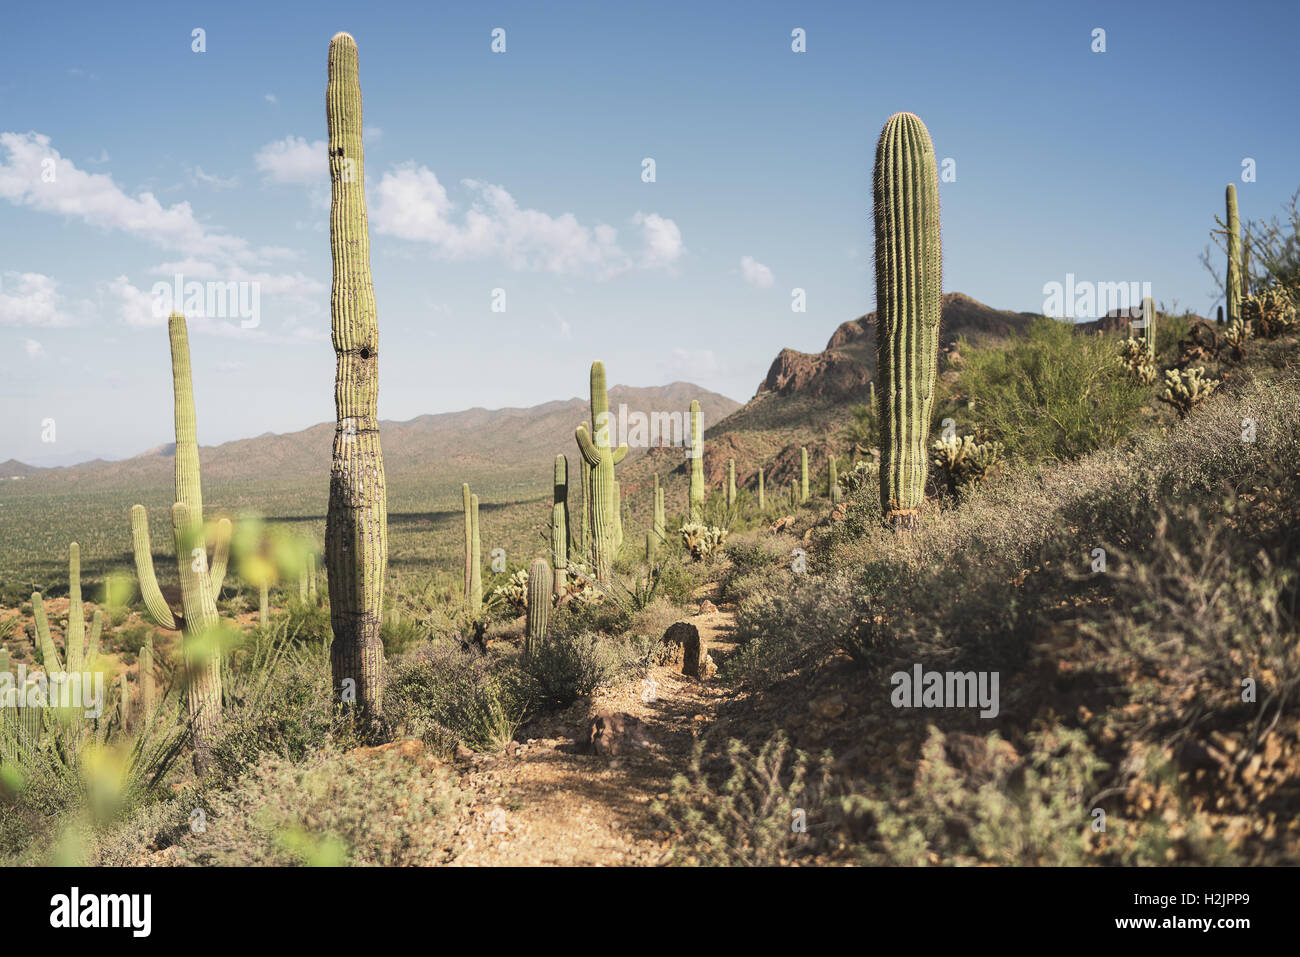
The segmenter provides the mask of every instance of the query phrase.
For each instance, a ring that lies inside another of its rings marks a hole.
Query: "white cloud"
[[[377,233],[429,244],[436,254],[451,260],[501,258],[511,269],[566,274],[592,274],[603,278],[634,268],[638,263],[619,246],[616,229],[606,224],[582,225],[571,212],[555,216],[538,210],[522,208],[504,187],[472,179],[462,180],[460,185],[471,194],[470,206],[461,214],[432,169],[409,162],[383,174],[375,190],[376,200],[371,220]],[[674,222],[654,214],[638,213],[631,222],[642,227],[646,250],[639,262],[644,269],[670,265],[682,252],[681,234]]]
[[[28,358],[37,358],[44,355],[44,348],[40,342],[26,337],[24,344]]]
[[[214,230],[196,220],[188,201],[164,207],[150,191],[129,197],[107,174],[90,173],[79,169],[50,146],[49,136],[32,132],[26,134],[0,133],[0,148],[7,153],[7,159],[0,161],[0,197],[14,204],[74,218],[104,229],[118,230],[189,253],[223,257],[231,261],[244,261],[254,257],[245,240]],[[53,181],[46,182],[45,170],[53,170]]]
[[[278,98],[274,94],[270,93],[266,93],[264,96],[265,101],[270,104],[275,104],[278,102]]]
[[[194,181],[209,185],[218,190],[234,188],[240,184],[237,176],[224,179],[215,175],[207,173],[199,166],[195,166],[189,173]]]
[[[645,248],[642,264],[644,268],[655,268],[672,264],[683,254],[684,250],[680,230],[675,222],[653,213],[649,214],[638,212],[633,218],[634,223],[643,227]]]
[[[671,368],[675,374],[693,377],[705,376],[715,373],[720,367],[715,353],[711,350],[703,349],[690,350],[678,347],[673,349]]]
[[[372,143],[379,140],[383,134],[382,128],[369,126],[363,127],[363,141],[367,143]]]
[[[774,282],[773,274],[768,267],[758,262],[751,256],[743,256],[741,260],[741,272],[745,281],[759,288],[770,288]]]
[[[272,181],[282,183],[307,183],[328,181],[329,173],[327,150],[327,142],[323,140],[309,142],[304,138],[291,135],[281,140],[274,141],[263,146],[254,156],[255,165]]]
[[[6,272],[0,288],[0,325],[54,327],[75,325],[84,320],[89,312],[89,304],[84,302],[68,304],[58,289],[58,281],[51,277],[37,273]]]

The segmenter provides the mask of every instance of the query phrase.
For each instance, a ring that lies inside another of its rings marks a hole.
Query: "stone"
[[[708,659],[707,650],[697,627],[687,621],[680,621],[668,627],[661,641],[667,645],[679,645],[682,649],[682,674],[694,677],[704,677],[706,669],[705,660]]]
[[[641,721],[633,715],[619,711],[604,710],[594,713],[589,719],[586,737],[587,750],[595,754],[612,757],[640,748],[648,747],[650,743]]]
[[[707,600],[702,601],[699,608],[699,615],[705,615],[717,613],[717,608],[711,601]]]

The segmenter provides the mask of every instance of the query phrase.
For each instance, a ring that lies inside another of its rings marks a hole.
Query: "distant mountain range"
[[[844,455],[847,444],[841,435],[853,405],[865,402],[876,373],[875,313],[840,324],[820,354],[782,349],[752,398],[744,405],[684,381],[647,389],[616,385],[609,392],[611,411],[617,416],[621,405],[634,414],[667,413],[682,421],[692,399],[700,400],[706,428],[705,479],[715,488],[724,482],[728,459],[736,459],[738,485],[754,488],[757,468],[764,468],[768,489],[785,488],[798,473],[800,446],[807,446],[813,470],[823,472],[828,454]],[[568,455],[571,471],[577,468],[573,428],[590,417],[586,396],[548,402],[531,408],[483,409],[424,415],[403,422],[381,421],[381,435],[386,471],[394,488],[419,488],[445,498],[466,481],[498,500],[523,500],[549,494],[551,464],[558,451]],[[204,485],[232,491],[254,480],[313,485],[322,495],[328,482],[334,424],[326,422],[291,434],[267,434],[199,449]],[[0,481],[19,475],[22,481],[78,490],[170,487],[173,447],[169,444],[123,460],[90,462],[70,467],[41,469],[12,460],[0,465]],[[944,349],[962,337],[977,344],[1021,334],[1036,315],[995,309],[960,293],[948,293],[942,300],[941,338]],[[655,472],[672,487],[685,482],[688,474],[681,448],[634,448],[617,472],[625,495],[637,496],[652,485]],[[1104,319],[1081,328],[1111,327],[1117,320]]]

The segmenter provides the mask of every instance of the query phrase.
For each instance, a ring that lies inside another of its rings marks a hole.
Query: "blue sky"
[[[782,346],[817,352],[838,324],[873,309],[869,183],[875,139],[890,113],[910,109],[927,122],[939,157],[955,160],[956,181],[942,183],[945,287],[1002,308],[1041,311],[1048,281],[1150,282],[1156,299],[1213,313],[1213,283],[1198,262],[1227,182],[1237,181],[1243,217],[1271,216],[1300,184],[1294,46],[1300,15],[1293,3],[1076,4],[538,3],[172,3],[11,5],[0,43],[0,458],[49,464],[132,454],[172,438],[166,325],[151,313],[152,284],[173,279],[257,282],[261,309],[256,329],[216,317],[190,321],[201,443],[302,428],[333,417],[329,323],[328,176],[323,152],[326,49],[335,31],[351,31],[360,49],[373,264],[381,337],[380,415],[394,419],[477,406],[519,406],[584,394],[590,360],[603,358],[612,382],[646,386],[685,378],[744,402]],[[1243,158],[1256,160],[1256,182],[1240,182]],[[807,312],[791,311],[793,288],[806,289]],[[1090,51],[1095,27],[1106,30],[1106,53]],[[491,52],[493,28],[506,30],[506,52]],[[806,53],[791,51],[793,29],[806,30]],[[643,158],[654,158],[656,182],[642,182]],[[505,289],[506,312],[492,312],[493,289]],[[53,159],[55,182],[41,182],[41,160]],[[205,53],[193,52],[193,29],[205,30]]]

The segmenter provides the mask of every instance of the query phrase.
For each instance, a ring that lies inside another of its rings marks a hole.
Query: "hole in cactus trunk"
[[[368,347],[363,347],[360,351],[360,358],[363,360],[367,360],[371,357],[371,352]]]

